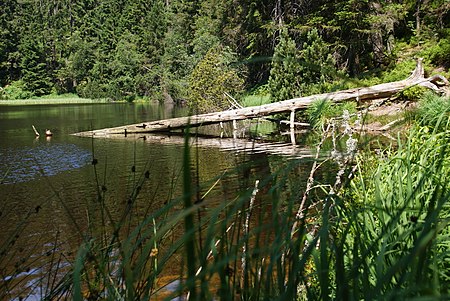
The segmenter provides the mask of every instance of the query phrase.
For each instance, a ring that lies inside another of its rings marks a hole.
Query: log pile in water
[[[257,118],[278,113],[289,112],[293,113],[298,110],[307,108],[310,104],[317,100],[327,99],[333,102],[354,101],[360,102],[370,100],[391,97],[407,88],[418,85],[423,86],[438,92],[442,92],[444,88],[448,87],[449,83],[445,77],[437,75],[427,78],[424,77],[424,69],[422,63],[422,59],[418,59],[416,68],[408,78],[404,80],[376,85],[376,86],[357,88],[297,98],[269,104],[224,111],[191,116],[154,121],[103,129],[81,132],[73,135],[88,137],[116,135],[118,134],[125,135],[135,133],[168,132],[185,128],[188,126],[192,127],[239,120]]]

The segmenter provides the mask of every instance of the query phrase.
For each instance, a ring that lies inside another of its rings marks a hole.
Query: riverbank
[[[38,98],[34,99],[12,100],[0,100],[0,105],[8,105],[12,106],[25,105],[43,105],[66,104],[92,104],[105,103],[109,103],[112,101],[105,99],[92,99],[72,97],[70,98]]]

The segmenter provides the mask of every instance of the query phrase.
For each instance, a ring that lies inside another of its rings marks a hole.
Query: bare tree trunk
[[[421,20],[420,16],[421,6],[423,0],[417,0],[416,3],[416,14],[415,12],[416,20],[416,37],[419,37],[421,32]]]

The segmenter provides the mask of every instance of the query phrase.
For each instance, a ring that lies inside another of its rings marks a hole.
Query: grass
[[[184,187],[182,195],[172,195],[163,206],[138,218],[133,210],[142,188],[150,179],[148,170],[139,174],[132,168],[132,188],[123,215],[119,218],[113,218],[106,201],[110,196],[104,186],[101,176],[97,176],[97,197],[88,213],[93,223],[86,234],[80,227],[81,244],[68,273],[56,282],[44,297],[48,300],[70,295],[74,300],[150,300],[159,296],[159,280],[167,263],[179,254],[182,258],[178,278],[181,284],[168,296],[160,297],[166,300],[189,294],[191,300],[416,300],[443,300],[450,297],[450,227],[449,187],[450,173],[449,127],[446,125],[432,128],[414,125],[406,141],[397,141],[397,149],[387,149],[380,154],[346,152],[334,149],[339,155],[333,159],[339,170],[330,183],[323,183],[318,176],[324,162],[311,158],[308,183],[292,176],[299,168],[299,161],[291,161],[286,165],[273,168],[270,176],[261,178],[256,172],[241,189],[213,207],[209,207],[207,194],[199,198],[198,191],[207,191],[222,180],[223,173],[205,183],[193,183],[193,169],[192,146],[185,142],[183,167],[180,176]],[[318,152],[327,136],[344,137],[328,127],[317,148]],[[98,175],[96,158],[92,167]],[[241,172],[242,165],[232,172]]]
[[[243,98],[241,105],[244,107],[258,106],[271,103],[271,97],[268,95],[248,95]]]
[[[356,102],[348,102],[336,104],[333,103],[329,100],[325,99],[323,100],[318,100],[313,102],[310,107],[306,110],[306,114],[309,121],[312,127],[317,129],[325,126],[331,119],[335,119],[341,117],[346,110],[348,114],[355,114],[357,111],[357,106]]]
[[[52,104],[78,104],[101,103],[106,103],[111,101],[104,99],[91,99],[81,98],[76,96],[70,95],[58,96],[53,95],[45,97],[29,99],[11,100],[0,100],[0,105],[15,105],[13,106],[22,105],[31,105]]]
[[[353,299],[363,298],[368,299],[408,299],[416,297],[426,297],[431,300],[449,297],[448,272],[443,272],[438,275],[438,271],[446,270],[445,266],[450,257],[449,244],[445,241],[449,233],[448,228],[450,213],[447,202],[449,195],[448,178],[450,174],[448,139],[446,132],[431,133],[416,126],[412,131],[406,143],[399,142],[399,150],[389,153],[375,164],[359,174],[351,183],[350,189],[344,195],[358,202],[347,202],[345,197],[341,199],[336,209],[336,215],[345,225],[336,236],[336,253],[345,255],[340,258],[336,258],[336,262],[348,261],[348,270],[340,270],[346,278],[336,284],[342,285],[342,291],[354,295]],[[350,207],[357,205],[356,210]]]
[[[419,102],[419,106],[415,113],[416,113],[420,123],[425,126],[429,126],[433,127],[437,126],[445,129],[450,113],[450,97],[440,97],[434,93],[428,92],[423,97]]]

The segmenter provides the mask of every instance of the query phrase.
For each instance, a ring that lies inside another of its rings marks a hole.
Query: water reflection
[[[0,156],[4,162],[0,167],[1,184],[8,184],[29,181],[44,176],[54,176],[62,172],[86,166],[92,157],[91,152],[85,150],[73,144],[69,144],[51,143],[51,137],[46,137],[47,143],[41,143],[37,141],[35,146],[20,148],[10,148],[0,149]]]
[[[163,108],[150,106],[116,105],[94,106],[67,106],[62,108],[24,107],[3,115],[0,121],[0,174],[4,178],[0,200],[0,299],[21,298],[25,300],[41,299],[63,276],[68,264],[73,261],[81,243],[94,237],[99,233],[109,235],[115,231],[114,225],[125,221],[120,234],[125,238],[140,224],[168,204],[175,213],[182,208],[182,165],[184,137],[148,135],[121,137],[117,139],[94,139],[74,137],[68,134],[80,131],[139,122],[177,115]],[[311,154],[308,149],[286,143],[268,143],[226,138],[195,137],[191,141],[191,151],[192,185],[196,200],[203,202],[199,218],[219,206],[235,201],[239,193],[253,188],[256,179],[265,184],[261,190],[258,210],[272,211],[269,205],[262,205],[271,186],[271,177],[281,169],[290,176],[283,177],[292,182],[297,181],[296,189],[283,191],[290,197],[295,198],[299,194],[308,174]],[[161,255],[167,252],[182,234],[182,227],[175,227],[159,245]],[[50,123],[55,134],[48,141],[43,137],[35,141],[30,121],[43,127]],[[164,275],[179,275],[182,257],[174,254],[164,266]],[[155,221],[161,225],[169,224],[161,214]],[[92,166],[93,157],[98,163]],[[153,225],[150,218],[148,225]]]

